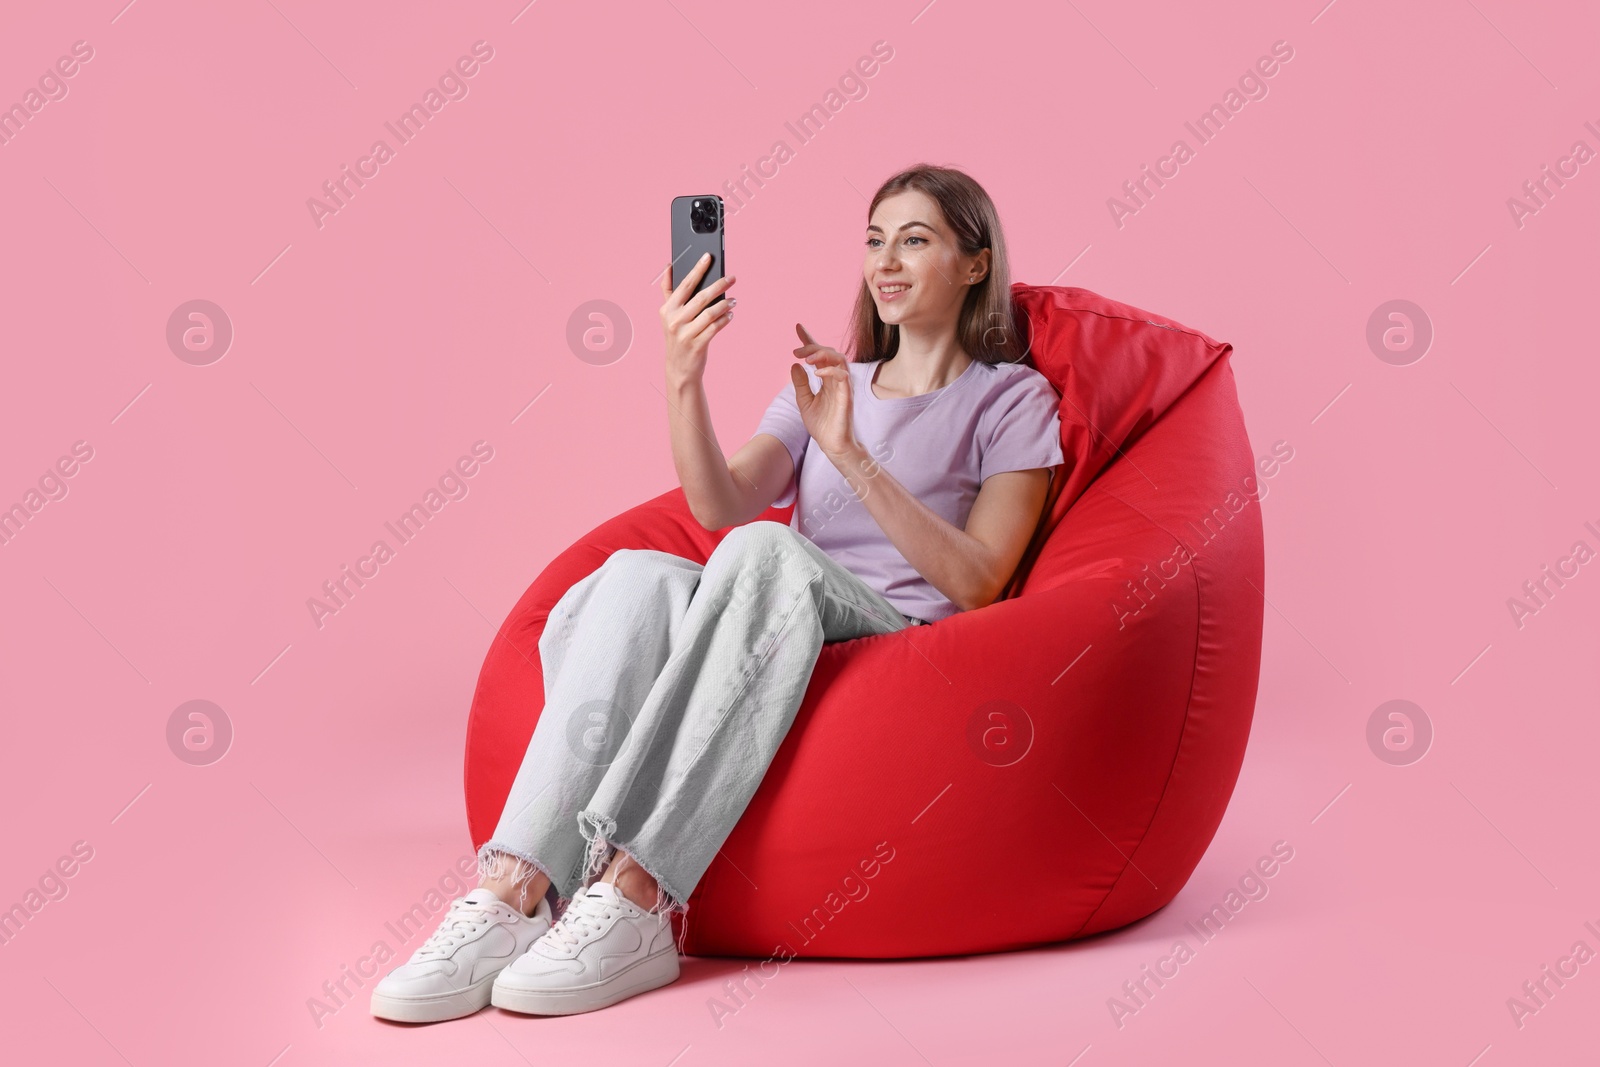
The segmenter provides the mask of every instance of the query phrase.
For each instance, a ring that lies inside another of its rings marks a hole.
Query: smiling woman
[[[801,323],[789,377],[752,437],[730,461],[716,443],[704,383],[711,341],[734,320],[733,274],[698,289],[712,261],[708,253],[680,280],[663,270],[661,316],[671,452],[689,512],[707,531],[731,527],[703,562],[667,551],[615,549],[564,592],[545,615],[538,645],[545,703],[492,833],[480,846],[480,888],[454,902],[434,939],[374,989],[371,1010],[384,1018],[421,1023],[469,1014],[487,1005],[542,1016],[595,1010],[673,982],[681,973],[671,928],[751,801],[798,714],[825,645],[893,635],[993,603],[1011,579],[1039,521],[1053,469],[1064,462],[1057,394],[1018,344],[1003,235],[994,206],[978,182],[958,170],[922,165],[885,181],[869,205],[854,360],[817,341]],[[856,895],[832,894],[797,926],[818,932]],[[791,523],[751,520],[794,500]],[[885,698],[905,679],[883,678]],[[857,831],[841,823],[841,843]]]
[[[886,181],[869,207],[862,274],[852,325],[853,361],[812,342],[794,350],[805,362],[790,367],[793,390],[779,390],[755,432],[781,441],[793,465],[793,476],[772,504],[781,507],[799,499],[790,524],[887,596],[902,613],[932,621],[993,602],[1011,575],[1039,516],[1054,468],[1062,462],[1057,393],[1041,373],[1025,362],[1015,325],[1005,241],[995,207],[980,185],[960,171],[921,165]],[[887,446],[879,464],[863,451],[861,441]],[[889,472],[888,478],[862,478],[863,465]]]

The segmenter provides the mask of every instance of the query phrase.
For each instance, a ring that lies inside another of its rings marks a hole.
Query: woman
[[[1041,373],[1025,364],[1014,332],[1005,246],[996,210],[981,186],[959,170],[920,165],[889,178],[870,203],[851,362],[800,327],[791,383],[770,403],[754,436],[728,461],[715,441],[702,381],[711,340],[732,322],[731,275],[689,297],[708,265],[704,257],[676,287],[664,271],[662,316],[672,454],[692,515],[708,530],[731,528],[704,566],[660,551],[621,550],[562,595],[539,641],[547,702],[494,834],[480,851],[480,887],[456,901],[432,937],[373,989],[373,1014],[418,1023],[466,1015],[488,1004],[531,1014],[565,1014],[596,1009],[675,980],[680,970],[670,927],[753,795],[798,710],[823,643],[899,631],[989,604],[1005,589],[1035,529],[1061,449],[1056,393]],[[791,525],[752,519],[794,501]],[[571,902],[552,924],[551,894]]]

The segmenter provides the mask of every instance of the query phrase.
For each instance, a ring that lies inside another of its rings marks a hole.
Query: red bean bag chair
[[[1080,289],[1016,284],[1013,293],[1032,362],[1059,391],[1064,457],[1037,533],[1002,600],[920,628],[824,645],[796,720],[751,802],[691,897],[684,945],[688,954],[757,957],[907,958],[1005,950],[1067,940],[1123,926],[1164,907],[1185,884],[1219,825],[1242,763],[1257,690],[1263,617],[1263,549],[1255,467],[1227,358],[1233,347],[1167,319]],[[514,607],[487,654],[469,715],[465,779],[471,838],[477,847],[491,835],[542,707],[544,691],[537,644],[549,611],[564,592],[619,548],[651,548],[704,562],[726,531],[706,531],[691,517],[680,487],[603,522],[550,563]],[[793,505],[760,516],[787,523]]]

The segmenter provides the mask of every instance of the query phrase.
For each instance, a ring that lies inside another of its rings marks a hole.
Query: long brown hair
[[[923,192],[937,203],[963,255],[973,255],[987,247],[991,254],[987,275],[969,289],[958,317],[957,340],[972,359],[990,364],[1022,362],[1027,354],[1025,336],[1019,340],[1017,316],[1012,300],[1008,256],[998,213],[989,195],[977,181],[958,169],[920,163],[893,175],[877,189],[866,214],[869,221],[879,204],[888,197],[911,188]],[[854,362],[870,362],[892,358],[898,350],[899,328],[881,320],[867,280],[863,278],[851,319],[849,348]]]

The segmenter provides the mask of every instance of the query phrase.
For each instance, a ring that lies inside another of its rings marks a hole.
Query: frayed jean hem
[[[490,839],[478,851],[478,875],[480,884],[490,880],[501,881],[510,880],[517,893],[517,901],[506,901],[521,910],[526,911],[528,886],[536,875],[542,873],[546,876],[555,892],[559,903],[563,904],[583,888],[580,883],[571,893],[566,892],[563,880],[553,875],[546,865],[532,855]]]
[[[651,861],[641,857],[634,844],[615,840],[612,836],[616,833],[616,821],[600,812],[585,810],[578,814],[579,827],[589,847],[584,879],[586,885],[592,877],[605,869],[617,849],[623,851],[655,881],[657,901],[649,913],[660,916],[661,922],[670,924],[674,912],[682,916],[676,951],[683,954],[687,930],[688,895],[679,892],[674,885],[662,876]]]

